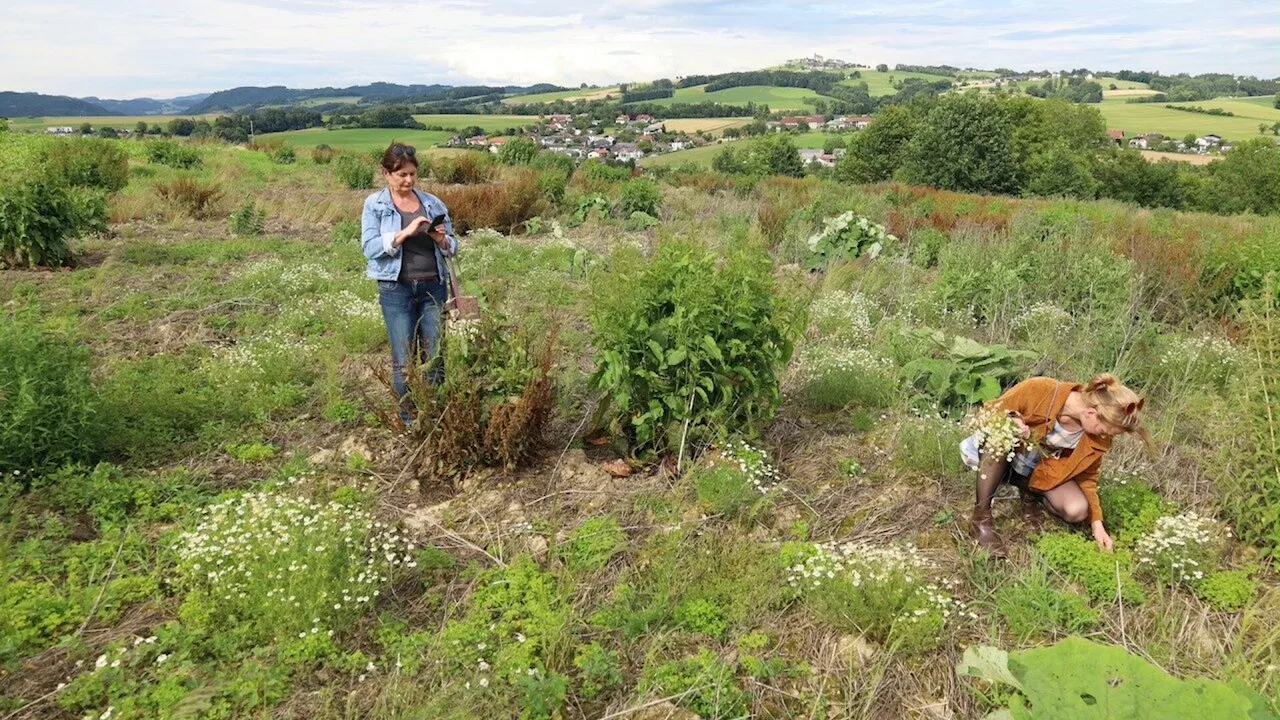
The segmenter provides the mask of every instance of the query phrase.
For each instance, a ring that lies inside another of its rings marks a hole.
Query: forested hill
[[[191,113],[251,109],[269,105],[285,105],[311,100],[339,98],[355,98],[365,103],[398,99],[411,99],[419,102],[490,94],[503,95],[547,92],[565,89],[551,84],[539,84],[532,86],[486,86],[460,87],[439,84],[425,85],[404,85],[380,82],[370,84],[337,88],[333,87],[302,89],[294,89],[283,86],[255,87],[242,87],[216,92],[187,110]]]
[[[0,91],[0,117],[82,116],[106,116],[118,114],[98,105],[71,97],[46,95],[35,93],[23,93],[8,91]]]

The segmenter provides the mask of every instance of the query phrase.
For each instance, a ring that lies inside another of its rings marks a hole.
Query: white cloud
[[[975,66],[1133,68],[1199,72],[1220,71],[1280,75],[1274,39],[1280,36],[1280,6],[1272,0],[1223,0],[1207,15],[1184,3],[1148,0],[1120,6],[1095,0],[1049,2],[926,0],[886,5],[738,0],[565,0],[561,2],[448,0],[421,4],[375,0],[204,0],[200,2],[148,0],[106,4],[91,0],[8,0],[0,37],[0,89],[114,97],[164,96],[243,85],[340,86],[381,80],[404,83],[564,84],[603,83],[761,67],[790,57],[818,52],[863,62],[944,63]]]

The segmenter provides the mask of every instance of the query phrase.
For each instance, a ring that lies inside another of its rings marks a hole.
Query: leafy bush
[[[466,152],[441,157],[432,162],[431,173],[432,179],[441,184],[472,184],[487,183],[494,179],[497,173],[497,169],[490,153]]]
[[[236,628],[254,637],[279,639],[333,631],[358,616],[386,587],[398,569],[414,567],[412,543],[363,510],[335,502],[323,503],[279,493],[247,494],[209,507],[198,526],[183,534],[178,552],[183,583],[189,592],[179,613],[186,621],[212,628]]]
[[[626,537],[617,521],[611,517],[589,519],[570,532],[564,544],[558,547],[556,553],[570,570],[586,572],[593,572],[604,568],[610,559],[625,548]]]
[[[1156,520],[1167,513],[1167,506],[1163,499],[1134,474],[1104,477],[1098,488],[1099,499],[1108,530],[1120,540],[1127,544],[1155,528]]]
[[[196,219],[207,219],[216,214],[218,205],[225,194],[222,188],[216,181],[203,182],[192,177],[178,177],[167,183],[156,183],[155,189],[158,196],[164,202],[188,217]]]
[[[31,314],[23,313],[16,316],[0,317],[0,476],[11,480],[16,473],[44,473],[68,462],[90,460],[96,453],[94,438],[98,433],[96,418],[99,404],[91,380],[91,362],[88,348],[71,337],[43,328]]]
[[[590,700],[598,697],[622,683],[622,675],[617,652],[605,648],[597,642],[580,647],[574,659],[574,665],[579,671],[579,683],[578,696]]]
[[[892,643],[905,654],[916,654],[936,647],[947,619],[964,608],[940,586],[927,580],[926,573],[932,569],[930,563],[912,546],[875,546],[859,543],[824,543],[805,548],[788,561],[793,562],[789,583],[798,589],[807,606],[823,621],[841,630],[865,633],[879,641]]]
[[[823,229],[808,238],[807,243],[810,254],[810,265],[815,268],[823,267],[835,260],[853,260],[865,254],[873,259],[885,252],[897,249],[898,239],[887,232],[883,226],[875,223],[864,217],[856,216],[854,212],[848,211],[838,216],[825,220]]]
[[[296,162],[297,156],[296,152],[292,146],[286,144],[282,144],[271,149],[268,154],[274,164],[292,164]]]
[[[555,403],[556,385],[550,371],[554,357],[555,331],[536,342],[529,331],[518,329],[491,311],[480,321],[454,323],[441,339],[445,381],[433,385],[419,369],[406,369],[411,401],[417,406],[418,417],[410,431],[412,441],[431,443],[432,451],[419,459],[421,473],[452,477],[473,466],[488,465],[512,469],[535,453]]]
[[[1099,613],[1091,608],[1080,596],[1057,589],[1051,584],[1043,567],[1037,565],[999,588],[994,595],[997,611],[1003,616],[1010,631],[1021,644],[1035,637],[1084,633],[1091,629],[1098,623]]]
[[[905,365],[904,372],[910,384],[918,392],[918,400],[926,400],[944,410],[960,410],[974,404],[987,402],[998,397],[1002,391],[1002,384],[1014,377],[1018,370],[1019,362],[1034,357],[1029,352],[1009,349],[1000,345],[984,346],[968,338],[956,336],[948,347],[942,333],[934,333],[933,338],[940,357],[918,358]]]
[[[498,150],[497,159],[499,163],[510,166],[519,165],[529,165],[541,151],[541,147],[533,140],[525,137],[515,137],[507,139]]]
[[[674,620],[676,625],[687,632],[704,635],[714,639],[720,639],[729,627],[729,622],[723,609],[714,602],[705,598],[692,598],[678,605],[674,612]]]
[[[266,214],[265,208],[258,209],[255,202],[252,198],[246,198],[245,202],[229,217],[229,228],[233,234],[241,236],[256,236],[261,235],[265,228]]]
[[[947,236],[942,232],[933,228],[926,228],[911,234],[910,240],[910,256],[912,263],[921,268],[930,268],[936,266],[942,249],[948,242]]]
[[[129,178],[128,157],[119,143],[93,138],[62,139],[49,145],[42,171],[51,177],[63,180],[67,185],[100,190],[110,193],[118,192],[126,186]]]
[[[374,165],[369,159],[354,155],[339,154],[333,162],[334,173],[341,182],[349,189],[369,189],[374,187]]]
[[[767,452],[743,442],[728,442],[724,448],[713,454],[699,467],[693,471],[693,484],[699,503],[706,512],[731,517],[749,511],[780,482],[778,472],[769,462]]]
[[[1249,577],[1249,572],[1244,570],[1210,572],[1205,578],[1194,586],[1195,593],[1212,607],[1221,611],[1233,612],[1243,609],[1253,598],[1257,591],[1258,583]]]
[[[86,233],[106,230],[107,209],[106,200],[101,192],[71,188],[61,181],[45,175],[38,174],[28,177],[0,177],[0,267],[60,266],[72,259],[67,240]]]
[[[790,358],[792,319],[787,305],[776,295],[768,255],[752,248],[738,248],[722,261],[704,246],[684,239],[662,242],[652,260],[645,263],[636,252],[616,252],[612,268],[592,284],[597,289],[590,312],[594,345],[599,350],[592,385],[608,393],[614,434],[627,438],[639,453],[660,453],[681,448],[686,442],[707,443],[733,432],[749,433],[776,410],[780,400],[778,373]]]
[[[680,695],[673,701],[678,705],[688,709],[709,720],[724,720],[748,716],[749,697],[734,678],[734,667],[718,659],[708,649],[702,649],[694,656],[645,668],[641,686],[643,690],[661,696]]]
[[[1132,576],[1132,557],[1127,551],[1117,550],[1112,554],[1103,554],[1093,542],[1077,534],[1052,533],[1041,536],[1035,548],[1051,567],[1081,584],[1092,599],[1098,602],[1111,602],[1121,597],[1126,605],[1142,604],[1145,600],[1145,594]]]
[[[164,165],[179,169],[193,169],[202,166],[202,157],[200,151],[195,146],[170,140],[154,140],[147,143],[147,158],[150,163]]]
[[[1173,720],[1218,720],[1271,717],[1266,701],[1241,683],[1226,684],[1204,679],[1178,680],[1146,660],[1116,646],[1103,645],[1072,636],[1054,645],[1007,654],[992,647],[969,648],[955,670],[957,675],[981,678],[1011,686],[1021,694],[1014,696],[1009,715],[1018,720],[1048,720],[1052,718],[1124,718],[1155,717]]]
[[[326,144],[320,144],[311,149],[311,157],[313,162],[318,165],[327,165],[331,163],[338,154],[333,148]]]
[[[659,223],[658,219],[644,212],[638,211],[633,213],[626,219],[625,228],[629,231],[635,232],[647,230],[658,225]]]
[[[617,203],[617,208],[621,217],[629,217],[638,212],[657,217],[661,201],[661,192],[656,182],[646,178],[634,178],[623,184]]]

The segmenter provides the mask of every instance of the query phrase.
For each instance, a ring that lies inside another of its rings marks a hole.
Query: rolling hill
[[[71,116],[77,117],[86,116],[107,116],[121,114],[109,110],[99,105],[72,97],[47,95],[36,93],[23,93],[4,91],[0,93],[0,117],[12,117]]]

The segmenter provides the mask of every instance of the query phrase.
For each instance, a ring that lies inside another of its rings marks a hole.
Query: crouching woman
[[[446,206],[435,196],[416,189],[418,161],[413,147],[393,142],[382,156],[381,165],[386,188],[369,196],[364,203],[362,215],[362,248],[367,261],[367,276],[378,282],[380,305],[391,347],[393,389],[401,402],[400,416],[408,423],[412,418],[405,397],[408,392],[404,371],[415,356],[420,366],[427,366],[436,356],[441,329],[441,312],[447,298],[448,269],[445,258],[454,255],[458,248]],[[443,366],[435,362],[427,379],[437,383],[443,378]]]
[[[976,435],[961,443],[961,452],[967,466],[978,471],[976,502],[969,529],[970,536],[994,555],[1003,556],[1006,550],[994,531],[992,511],[993,498],[999,483],[1007,482],[1020,488],[1025,503],[1041,502],[1047,510],[1070,524],[1089,523],[1098,548],[1110,552],[1114,546],[1105,526],[1096,487],[1102,460],[1116,436],[1136,432],[1152,452],[1152,441],[1140,418],[1144,400],[1110,374],[1103,374],[1082,385],[1037,376],[1018,383],[987,406],[1007,411],[1021,432],[1023,441],[1010,456],[992,457],[978,449]]]

